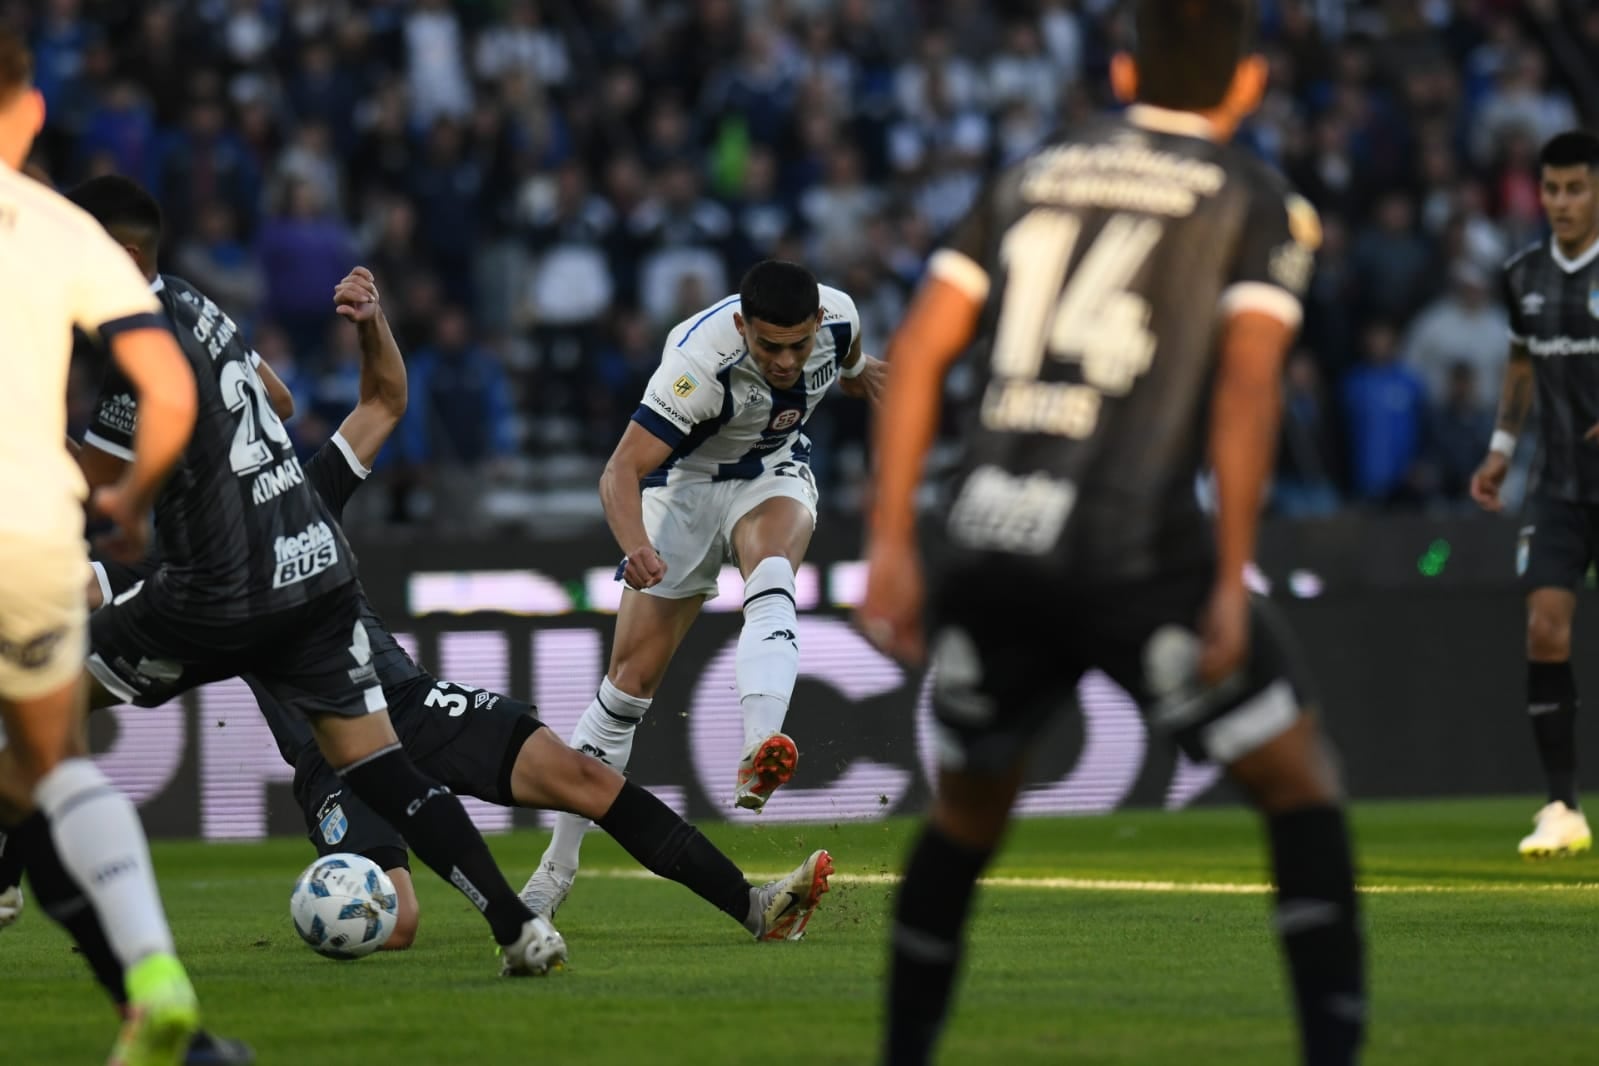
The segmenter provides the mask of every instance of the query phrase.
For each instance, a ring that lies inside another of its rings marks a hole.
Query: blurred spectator
[[[439,315],[433,344],[412,354],[408,362],[410,402],[400,430],[400,452],[435,496],[434,518],[443,525],[470,525],[475,514],[480,481],[473,474],[512,454],[513,444],[507,381],[499,361],[473,339],[468,316],[460,306],[448,306]]]
[[[1494,156],[1495,150],[1514,129],[1539,145],[1556,134],[1577,125],[1577,116],[1569,95],[1546,84],[1546,63],[1542,53],[1533,48],[1521,48],[1499,73],[1496,86],[1486,97],[1472,126],[1472,149],[1477,162],[1487,162]]]
[[[706,292],[721,294],[730,288],[723,254],[732,235],[732,216],[723,206],[703,196],[701,175],[690,160],[680,159],[671,162],[660,179],[660,197],[639,207],[628,224],[639,243],[648,250],[639,266],[638,282],[641,306],[658,322],[674,321],[675,305],[685,277],[696,277]]]
[[[1394,321],[1405,321],[1425,301],[1431,283],[1432,253],[1426,242],[1415,230],[1414,206],[1407,192],[1396,190],[1383,193],[1377,204],[1374,221],[1357,236],[1351,255],[1360,306],[1369,315]]]
[[[1444,501],[1454,501],[1468,507],[1470,479],[1486,453],[1494,425],[1493,406],[1483,398],[1484,390],[1477,367],[1468,362],[1458,362],[1448,368],[1446,389],[1432,414],[1428,437],[1428,449],[1434,498]]]
[[[600,348],[593,365],[589,394],[588,449],[594,454],[606,454],[612,449],[643,396],[649,380],[661,358],[661,349],[656,332],[647,317],[636,310],[627,309],[612,317],[610,335]]]
[[[1458,368],[1463,364],[1469,367],[1479,394],[1475,401],[1486,408],[1494,403],[1508,353],[1508,320],[1504,310],[1490,299],[1490,276],[1475,263],[1462,259],[1452,267],[1450,292],[1426,308],[1412,324],[1403,346],[1404,361],[1422,376],[1432,397],[1441,400],[1455,387]]]
[[[571,64],[565,43],[560,35],[543,27],[538,5],[530,0],[512,0],[505,8],[505,22],[491,25],[480,35],[475,54],[475,68],[479,77],[487,81],[498,80],[512,70],[518,70],[546,86],[562,86],[570,76]]]
[[[259,252],[266,283],[267,310],[288,334],[299,359],[317,358],[334,288],[355,264],[356,257],[353,237],[343,223],[326,212],[315,187],[301,181],[285,187],[280,212],[262,225]]]
[[[1310,352],[1301,349],[1293,354],[1286,367],[1283,415],[1277,467],[1271,489],[1271,505],[1276,512],[1289,517],[1316,517],[1336,511],[1340,502],[1337,487],[1338,468],[1337,413],[1328,400],[1320,369]]]
[[[420,246],[432,262],[450,297],[462,302],[470,298],[472,282],[472,255],[476,242],[484,176],[481,166],[466,154],[463,133],[458,123],[442,117],[433,124],[422,161],[412,169],[410,191],[418,210]]]
[[[1429,409],[1421,377],[1398,359],[1397,335],[1391,323],[1377,319],[1367,326],[1363,338],[1364,363],[1347,373],[1342,384],[1344,422],[1349,433],[1352,487],[1357,498],[1371,504],[1415,502],[1418,472]]]
[[[205,292],[248,333],[261,305],[264,294],[264,283],[256,259],[248,245],[241,240],[233,213],[223,202],[213,202],[202,209],[197,225],[189,237],[178,246],[174,259],[178,273],[186,278],[204,278]]]
[[[414,0],[411,12],[406,18],[405,27],[412,122],[425,129],[441,118],[462,118],[469,112],[472,102],[472,86],[466,70],[460,21],[448,0]]]

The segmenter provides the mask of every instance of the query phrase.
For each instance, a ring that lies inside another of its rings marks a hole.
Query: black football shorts
[[[1576,589],[1584,580],[1596,556],[1596,535],[1599,531],[1599,506],[1559,499],[1537,492],[1529,502],[1530,522],[1521,528],[1517,551],[1517,573],[1524,592],[1542,588]]]
[[[945,768],[998,775],[1017,763],[1052,715],[1076,706],[1076,686],[1086,670],[1099,669],[1125,689],[1140,706],[1152,727],[1169,732],[1190,758],[1225,763],[1238,759],[1283,732],[1298,719],[1308,698],[1287,631],[1265,601],[1252,599],[1250,653],[1240,672],[1211,689],[1203,687],[1193,674],[1199,647],[1196,629],[1212,585],[1211,575],[1199,570],[1164,579],[1096,587],[1039,581],[978,568],[945,572],[934,584],[930,647],[934,680],[933,703]]]

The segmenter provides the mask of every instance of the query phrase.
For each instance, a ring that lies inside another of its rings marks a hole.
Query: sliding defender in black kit
[[[397,741],[373,661],[372,642],[361,618],[354,559],[337,522],[305,477],[252,359],[232,320],[193,286],[155,271],[162,222],[154,199],[127,178],[107,177],[87,182],[69,195],[127,248],[157,291],[199,385],[199,414],[193,439],[155,506],[159,566],[151,576],[94,614],[89,668],[108,701],[153,707],[199,685],[244,673],[254,674],[285,708],[308,721],[321,751],[352,791],[402,831],[418,856],[483,912],[501,948],[504,975],[542,974],[566,961],[565,941],[544,918],[533,915],[505,880],[456,795],[419,772]],[[85,468],[92,482],[118,454],[121,427],[131,432],[138,411],[113,374],[103,387],[98,413],[117,406],[126,413],[120,424],[97,413],[95,433],[85,438]]]
[[[1364,966],[1350,841],[1336,773],[1281,628],[1243,587],[1278,432],[1282,359],[1296,331],[1320,233],[1316,213],[1276,175],[1228,139],[1264,93],[1266,62],[1249,50],[1257,14],[1246,0],[1144,0],[1136,5],[1137,50],[1112,65],[1117,94],[1137,102],[1122,116],[1092,121],[1001,174],[930,266],[928,281],[891,347],[890,382],[881,418],[863,628],[880,647],[912,662],[921,658],[923,581],[915,538],[913,498],[936,423],[944,373],[974,338],[981,398],[964,423],[965,454],[943,522],[943,552],[929,592],[935,712],[943,761],[933,811],[910,856],[897,900],[884,1057],[895,1065],[929,1062],[948,1007],[975,885],[1002,837],[1036,737],[1091,667],[1109,673],[1190,756],[1221,763],[1265,817],[1277,892],[1276,917],[1297,1006],[1304,1063],[1343,1066],[1357,1061],[1365,1020]],[[1196,479],[1207,466],[1215,473],[1217,514],[1207,519],[1195,496]]]
[[[1509,357],[1491,450],[1472,479],[1472,496],[1487,511],[1501,510],[1499,492],[1536,393],[1542,461],[1518,545],[1517,568],[1526,596],[1526,706],[1547,785],[1547,803],[1535,814],[1535,830],[1519,842],[1520,855],[1534,859],[1571,855],[1590,850],[1593,836],[1579,804],[1576,777],[1576,719],[1578,700],[1570,659],[1575,590],[1599,556],[1599,136],[1573,130],[1552,138],[1539,153],[1539,191],[1552,235],[1512,256],[1503,270],[1503,298],[1510,322]]]

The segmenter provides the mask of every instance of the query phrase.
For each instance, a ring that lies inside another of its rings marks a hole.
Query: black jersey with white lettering
[[[400,728],[399,719],[411,710],[414,701],[398,698],[416,681],[431,689],[434,679],[419,667],[398,643],[361,590],[358,597],[360,617],[369,638],[373,664],[390,706],[390,714]],[[345,505],[368,474],[342,437],[336,435],[304,465],[305,477],[337,523],[341,522]],[[284,759],[293,764],[302,750],[316,744],[307,722],[278,703],[266,687],[245,676]],[[105,583],[106,599],[110,599],[152,575],[159,566],[153,561],[133,566],[123,566],[93,553],[92,558]]]
[[[311,488],[234,323],[211,300],[183,280],[163,275],[158,281],[158,295],[196,377],[199,407],[193,436],[156,502],[155,517],[161,567],[150,580],[166,607],[197,620],[240,621],[296,607],[352,581],[354,574],[352,555],[337,524]],[[128,460],[137,413],[132,387],[113,365],[103,382],[86,443]]]
[[[1599,503],[1599,445],[1584,440],[1584,435],[1599,423],[1599,243],[1575,261],[1567,259],[1551,240],[1528,247],[1510,259],[1503,270],[1503,298],[1508,312],[1512,341],[1525,347],[1532,360],[1536,383],[1542,455],[1539,489],[1550,496],[1574,502]]]
[[[1320,234],[1316,213],[1276,174],[1242,149],[1213,141],[1197,116],[1139,107],[1122,117],[1099,119],[1001,173],[930,266],[932,275],[986,300],[977,361],[979,396],[966,421],[963,456],[945,526],[957,561],[971,555],[1085,583],[1129,581],[1207,564],[1213,557],[1211,533],[1196,496],[1196,479],[1205,461],[1218,326],[1233,312],[1259,311],[1297,325]]]

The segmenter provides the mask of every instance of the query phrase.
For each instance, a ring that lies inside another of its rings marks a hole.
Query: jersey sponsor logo
[[[1075,484],[1041,473],[1019,476],[994,466],[981,466],[969,476],[951,510],[948,523],[951,538],[961,545],[978,550],[994,550],[1023,555],[1043,555],[1054,547],[1074,505],[1077,492]]]
[[[135,432],[137,407],[134,399],[129,393],[122,393],[108,399],[97,409],[96,418],[100,426],[121,434],[130,435]]]
[[[186,292],[182,297],[199,307],[199,316],[192,330],[194,338],[207,346],[207,353],[213,361],[219,358],[222,352],[237,334],[237,326],[210,298],[198,299]]]
[[[273,548],[277,565],[274,575],[273,588],[281,588],[304,581],[333,567],[338,561],[337,539],[327,522],[317,521],[297,535],[277,537]]]
[[[836,361],[829,361],[822,367],[809,373],[807,377],[807,387],[809,391],[815,392],[824,389],[834,380],[838,372],[838,366]]]
[[[685,430],[692,428],[692,425],[686,417],[676,409],[672,403],[662,397],[652,388],[647,394],[647,400],[652,408],[681,428]]]
[[[769,432],[784,432],[794,427],[801,420],[801,411],[794,409],[788,409],[778,413],[771,421],[769,425]]]
[[[24,641],[16,641],[0,636],[0,657],[25,670],[36,670],[47,665],[66,634],[65,627],[59,627],[34,636]]]
[[[763,398],[763,391],[761,387],[757,385],[750,385],[748,389],[745,404],[748,406],[754,406],[760,404]]]
[[[1302,295],[1308,287],[1314,267],[1314,256],[1312,248],[1294,238],[1272,250],[1268,259],[1267,272],[1271,279],[1283,288],[1297,295]]]
[[[500,698],[497,694],[491,693],[487,691],[480,690],[475,694],[474,701],[474,709],[479,710],[492,707],[497,704]]]
[[[347,818],[338,799],[343,794],[341,790],[333,793],[324,800],[317,814],[319,831],[326,844],[331,846],[339,844],[345,837],[349,827]]]
[[[673,392],[680,398],[687,398],[696,391],[700,383],[692,374],[684,373],[673,383]]]
[[[1565,336],[1551,338],[1529,338],[1527,342],[1528,351],[1534,356],[1545,357],[1562,357],[1586,355],[1599,355],[1599,336],[1576,339]]]
[[[304,482],[303,470],[297,458],[291,455],[287,460],[257,476],[253,482],[251,495],[254,504],[260,505],[273,499],[292,488]]]
[[[1546,301],[1545,296],[1539,292],[1530,292],[1523,295],[1520,301],[1522,314],[1528,316],[1535,316],[1541,313]]]

